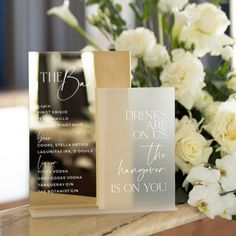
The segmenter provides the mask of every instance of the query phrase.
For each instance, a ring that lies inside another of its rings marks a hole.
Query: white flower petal
[[[231,59],[233,56],[233,48],[231,46],[227,46],[225,47],[224,47],[221,53],[222,58],[227,61]]]
[[[199,202],[200,201],[206,199],[207,197],[208,192],[208,188],[206,186],[196,185],[198,186],[194,186],[192,190],[190,191],[189,196],[188,203],[193,206],[197,206]]]
[[[155,44],[153,48],[151,48],[147,51],[146,52],[143,59],[146,66],[151,68],[160,67],[164,65],[169,60],[169,56],[167,51],[165,47],[159,44]]]
[[[164,12],[172,12],[174,8],[175,9],[179,9],[179,10],[183,8],[188,2],[188,0],[159,0],[158,2],[158,6],[161,11]]]
[[[234,71],[233,71],[228,74],[228,78],[230,78],[230,80],[228,80],[226,84],[227,88],[234,91],[235,93],[236,91],[236,70]]]
[[[115,42],[115,47],[117,51],[131,51],[131,53],[132,57],[136,57],[138,58],[143,57],[150,48],[153,48],[156,43],[156,39],[154,33],[151,31],[142,27],[140,27],[135,29],[124,31],[122,32]]]
[[[202,89],[205,85],[204,80],[205,75],[203,66],[200,60],[191,53],[187,52],[182,49],[177,49],[172,51],[173,61],[167,63],[162,72],[160,78],[163,87],[175,87],[176,100],[182,104],[186,109],[191,109],[196,101],[201,95]]]
[[[72,26],[72,27],[76,27],[79,24],[77,20],[73,14],[71,12],[69,8],[69,4],[70,4],[69,0],[64,0],[64,3],[60,6],[54,7],[49,10],[48,10],[47,14],[50,15],[54,14],[60,18],[68,24]]]
[[[236,215],[236,196],[232,193],[230,193],[224,196],[222,196],[222,198],[224,202],[225,206],[225,210],[224,210],[223,214],[221,214],[222,217],[228,219],[232,219],[232,215]]]
[[[207,186],[198,185],[193,187],[189,194],[189,198],[188,203],[193,206],[197,207],[201,212],[205,213],[208,217],[213,218],[217,215],[220,215],[224,212],[225,208],[224,202],[223,200],[218,193],[217,189]]]
[[[236,152],[236,99],[232,97],[228,101],[219,103],[216,103],[213,107],[206,110],[206,114],[205,114],[208,118],[208,122],[204,127],[214,138],[221,146],[220,149],[225,152],[229,154],[232,154]]]
[[[220,172],[221,173],[220,182],[221,183],[224,190],[227,191],[231,191],[236,189],[236,154],[232,155],[228,155],[224,157],[221,159],[217,159],[216,162],[216,166]]]
[[[177,37],[180,42],[184,42],[187,48],[195,47],[194,54],[199,57],[203,57],[206,53],[210,53],[212,55],[220,55],[222,51],[225,46],[233,44],[233,39],[228,36],[224,33],[229,26],[230,22],[227,18],[226,14],[219,8],[217,8],[214,4],[208,3],[204,3],[202,4],[190,4],[182,11],[178,13],[175,13],[176,21],[177,21],[174,28],[174,37]]]
[[[181,169],[184,174],[189,172],[194,166],[198,166],[199,164],[203,164],[208,162],[209,157],[213,149],[210,147],[211,141],[205,139],[198,131],[198,125],[195,119],[190,119],[185,116],[180,120],[176,120],[176,129],[175,134],[176,132],[175,138],[176,142],[175,147],[176,165]]]
[[[209,106],[210,105],[214,102],[213,98],[208,92],[204,90],[204,91],[201,92],[201,96],[195,101],[194,107],[196,107],[200,112],[204,113],[205,111]]]
[[[217,170],[213,169],[209,169],[203,166],[204,165],[198,165],[200,166],[193,167],[190,171],[187,177],[185,183],[188,182],[192,184],[192,185],[196,185],[200,184],[209,186],[214,184],[219,185],[218,182],[220,178],[220,172]]]

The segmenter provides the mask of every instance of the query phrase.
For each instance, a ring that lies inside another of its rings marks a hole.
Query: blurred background
[[[12,90],[27,89],[27,55],[28,51],[39,51],[80,50],[85,45],[85,41],[75,32],[54,16],[47,16],[47,10],[54,6],[60,5],[63,1],[61,0],[23,0],[19,1],[15,0],[2,0],[0,4],[0,29],[1,41],[0,49],[1,53],[0,60],[0,84],[1,90]],[[71,8],[76,17],[78,17],[80,24],[84,26],[84,5],[83,1],[71,0]]]
[[[61,5],[64,0],[1,0],[0,3],[0,210],[27,203],[28,193],[28,152],[29,148],[28,141],[28,100],[27,96],[28,82],[28,51],[74,51],[81,50],[86,44],[85,40],[78,34],[56,17],[47,15],[47,10],[54,6]],[[101,45],[106,46],[104,38],[91,26],[86,23],[86,16],[91,15],[96,9],[96,7],[85,8],[85,3],[81,0],[71,0],[70,9],[77,18],[79,22],[92,36],[98,40]],[[229,0],[222,7],[233,22],[231,27],[228,33],[235,37],[236,35],[236,0]],[[123,17],[128,20],[129,27],[133,27],[135,24],[134,18],[127,5],[132,0],[115,0],[123,5]],[[205,2],[203,1],[191,1],[194,2]]]

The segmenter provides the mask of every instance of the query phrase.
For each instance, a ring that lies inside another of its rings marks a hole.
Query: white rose
[[[212,102],[214,103],[209,103],[209,105],[203,110],[202,111],[204,115],[205,119],[205,123],[208,123],[213,120],[214,116],[215,116],[216,112],[217,111],[219,106],[220,106],[221,102]]]
[[[231,46],[227,46],[223,48],[221,54],[222,58],[227,61],[229,61],[233,56],[233,48]]]
[[[217,109],[215,113],[210,120],[204,127],[214,138],[221,146],[221,150],[229,154],[233,154],[236,150],[236,99],[233,98],[228,101],[220,103],[217,107]]]
[[[196,187],[195,185],[191,191],[190,190],[188,202],[191,206],[194,206],[198,208],[201,212],[205,213],[208,217],[213,218],[218,215],[220,215],[224,212],[225,208],[224,202],[223,200],[216,189],[209,186],[197,185]]]
[[[236,76],[234,77],[233,77],[228,81],[226,85],[227,87],[228,88],[234,91],[236,91]]]
[[[222,196],[223,201],[225,206],[225,210],[224,211],[221,215],[221,217],[231,220],[232,219],[232,215],[236,215],[236,196],[232,193],[230,193],[224,196]]]
[[[180,129],[181,130],[180,137],[185,136],[186,136],[191,132],[196,132],[196,131],[198,128],[198,124],[196,120],[195,119],[191,119],[186,116],[183,116],[180,120],[176,118],[175,121],[175,128],[176,136],[177,138],[177,133]]]
[[[201,95],[202,88],[205,86],[204,79],[205,74],[203,66],[200,60],[191,53],[187,52],[182,49],[176,49],[172,51],[173,61],[168,62],[161,73],[160,78],[163,87],[175,87],[175,92],[176,100],[180,103],[187,109],[191,109],[196,101]]]
[[[205,91],[202,91],[201,95],[196,101],[194,105],[200,112],[204,113],[204,112],[209,106],[210,105],[214,102],[213,98],[208,92],[204,90]]]
[[[172,12],[172,10],[176,8],[177,9],[182,9],[188,2],[188,0],[159,0],[158,2],[158,6],[161,11],[166,13],[167,12]]]
[[[228,74],[228,77],[229,79],[226,83],[227,88],[232,90],[235,91],[236,91],[236,70],[231,72]]]
[[[194,54],[201,57],[208,53],[211,53],[211,55],[220,55],[223,50],[224,46],[233,44],[233,39],[228,36],[224,33],[226,30],[230,23],[225,13],[221,9],[210,3],[205,3],[201,4],[190,4],[181,12],[184,16],[188,16],[187,18],[185,17],[186,20],[179,31],[178,40],[185,43],[186,47],[191,48],[193,44],[195,47]]]
[[[64,3],[60,6],[54,7],[50,9],[47,13],[49,15],[50,15],[54,14],[60,18],[68,24],[73,27],[75,27],[79,24],[77,20],[73,14],[71,12],[69,8],[70,2],[69,0],[64,0]]]
[[[139,58],[144,56],[146,52],[150,50],[150,48],[153,48],[156,43],[156,39],[154,33],[151,31],[142,27],[140,27],[135,29],[124,31],[122,32],[115,42],[115,47],[117,51],[131,51],[131,53],[132,57],[136,57]]]
[[[146,53],[143,59],[146,66],[152,68],[163,66],[169,59],[169,56],[167,51],[165,47],[159,44],[155,44],[153,48],[152,48],[148,51]]]
[[[193,167],[190,171],[188,175],[183,183],[183,187],[184,187],[188,184],[186,183],[191,183],[193,186],[198,185],[215,186],[219,191],[220,186],[219,185],[220,173],[219,171],[215,169],[210,169],[203,166],[205,165],[198,165],[200,166]]]
[[[177,166],[181,169],[184,174],[189,172],[191,169],[193,167],[203,163],[207,163],[210,155],[212,152],[212,148],[210,147],[211,141],[205,139],[197,130],[197,124],[195,120],[190,120],[185,116],[179,121],[177,121],[176,129],[175,133],[176,139],[175,149],[176,161]]]
[[[226,191],[231,191],[236,189],[236,153],[233,155],[228,155],[224,157],[221,159],[217,159],[216,162],[216,166],[218,170],[219,170],[221,175],[220,180],[220,182],[225,192]]]

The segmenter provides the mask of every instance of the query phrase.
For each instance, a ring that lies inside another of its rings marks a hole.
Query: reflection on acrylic
[[[30,85],[30,182],[30,189],[35,192],[65,194],[96,197],[96,160],[95,137],[94,112],[94,88],[95,84],[94,77],[90,76],[86,78],[84,72],[83,63],[87,64],[82,58],[81,53],[41,53],[33,52],[29,53],[30,75],[29,81]]]
[[[98,170],[97,165],[96,121],[95,117],[96,105],[96,96],[95,89],[98,87],[103,88],[114,87],[125,88],[130,87],[130,52],[96,52],[29,52],[29,89],[30,111],[30,199],[31,213],[40,209],[81,209],[97,209],[97,174]]]

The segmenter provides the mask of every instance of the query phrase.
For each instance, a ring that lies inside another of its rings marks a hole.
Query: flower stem
[[[78,26],[72,26],[75,30],[81,34],[89,43],[97,49],[102,51],[103,50],[92,37],[88,34],[87,33],[85,30],[80,27],[80,25],[76,25]]]
[[[163,30],[162,15],[160,11],[159,11],[157,7],[157,23],[158,27],[159,39],[159,43],[162,45],[164,45],[164,41]]]

